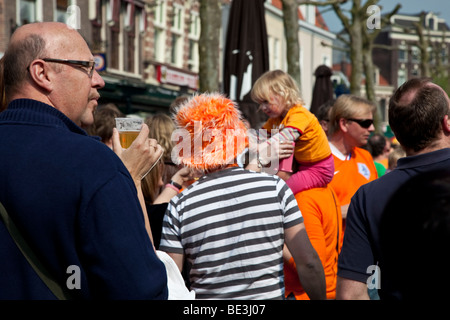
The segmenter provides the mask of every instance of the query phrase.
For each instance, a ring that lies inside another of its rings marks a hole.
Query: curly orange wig
[[[172,153],[172,158],[175,163],[184,165],[188,167],[205,171],[213,171],[234,163],[235,157],[244,150],[248,142],[245,125],[241,120],[241,114],[232,100],[226,98],[222,95],[218,93],[208,93],[194,96],[180,105],[174,118],[176,124],[179,132],[183,132],[183,138],[189,141],[183,141],[181,148],[179,143],[174,150],[176,154]]]

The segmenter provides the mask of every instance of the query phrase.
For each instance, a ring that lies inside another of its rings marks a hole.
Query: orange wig
[[[184,165],[188,167],[205,171],[212,171],[223,168],[233,163],[237,155],[243,152],[248,142],[245,125],[242,121],[242,117],[240,112],[232,100],[226,98],[222,95],[218,93],[205,94],[195,95],[180,105],[174,118],[179,131],[182,131],[183,142],[178,141],[177,146],[172,154],[172,158],[175,163]]]

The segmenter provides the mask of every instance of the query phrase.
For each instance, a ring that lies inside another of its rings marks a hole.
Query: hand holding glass
[[[136,138],[138,136],[143,124],[143,119],[137,118],[115,118],[116,123],[116,127],[119,132],[120,141],[123,148],[128,148]]]

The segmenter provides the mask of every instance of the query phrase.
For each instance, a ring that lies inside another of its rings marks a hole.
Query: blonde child
[[[326,135],[316,117],[303,106],[298,87],[292,77],[280,70],[267,71],[255,83],[251,92],[252,99],[260,104],[260,108],[270,119],[262,126],[269,134],[273,133],[265,143],[270,144],[276,142],[291,141],[295,142],[294,158],[298,164],[298,170],[286,181],[294,194],[307,189],[326,186],[334,176],[334,162]]]

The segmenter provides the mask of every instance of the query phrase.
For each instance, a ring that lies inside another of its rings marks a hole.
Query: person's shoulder
[[[393,170],[376,179],[365,184],[360,187],[355,194],[355,198],[371,199],[375,201],[380,200],[380,204],[384,198],[387,197],[403,183],[407,179],[407,175],[405,175],[399,170]]]
[[[67,161],[71,162],[74,167],[84,168],[84,170],[91,172],[95,175],[98,175],[96,173],[127,173],[128,171],[121,160],[110,148],[100,141],[90,136],[77,134],[67,135],[63,143],[66,147],[64,151],[60,151],[66,154],[61,156],[68,160]]]
[[[259,180],[264,181],[272,181],[276,183],[280,180],[282,181],[282,179],[275,175],[267,172],[258,172],[242,168],[237,168],[233,171],[237,174],[242,176],[242,178],[246,178]]]
[[[354,153],[358,156],[363,158],[370,159],[372,162],[373,160],[372,156],[368,150],[359,147],[355,147],[354,149]]]
[[[295,118],[301,117],[301,119],[305,119],[315,118],[315,117],[310,111],[300,104],[296,104],[289,109],[286,115],[286,117],[292,118],[296,119]]]
[[[94,162],[95,158],[100,159],[103,161],[110,158],[116,154],[107,146],[99,140],[94,137],[86,135],[76,134],[68,134],[64,139],[63,135],[62,138],[67,145],[68,148],[74,148],[78,155],[87,157],[91,157]]]

